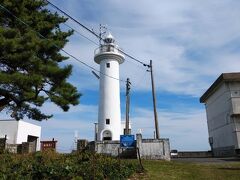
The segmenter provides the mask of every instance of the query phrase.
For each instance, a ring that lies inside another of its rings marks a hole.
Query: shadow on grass
[[[240,162],[240,158],[229,158],[227,159],[222,159],[220,160],[227,161],[236,162]]]
[[[240,170],[240,168],[227,167],[223,167],[225,168],[219,168],[217,169],[226,170]]]

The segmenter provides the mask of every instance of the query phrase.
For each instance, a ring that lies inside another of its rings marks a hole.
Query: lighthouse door
[[[105,130],[103,133],[103,140],[112,140],[112,135],[110,131],[109,130]]]

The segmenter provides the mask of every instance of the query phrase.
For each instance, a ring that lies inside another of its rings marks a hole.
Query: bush
[[[87,179],[126,179],[130,176],[137,171],[137,165],[127,161],[121,161],[121,162],[117,159],[93,153],[83,152],[85,153],[65,154],[61,154],[50,151],[48,152],[38,152],[34,154],[23,155],[5,154],[0,154],[0,179],[18,179],[25,180],[32,179],[36,180],[45,179],[72,179],[76,180]]]

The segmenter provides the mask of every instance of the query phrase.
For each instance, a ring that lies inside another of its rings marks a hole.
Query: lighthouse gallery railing
[[[113,53],[111,52],[118,53],[122,54],[121,50],[113,45],[101,45],[99,48],[95,49],[94,54],[97,55],[97,54],[110,52]]]

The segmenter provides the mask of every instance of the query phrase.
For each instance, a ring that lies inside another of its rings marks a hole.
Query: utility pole
[[[124,134],[127,135],[131,134],[130,133],[129,126],[129,117],[130,101],[130,91],[131,87],[130,86],[131,84],[129,78],[127,78],[126,87],[126,117],[125,130]]]
[[[152,60],[150,60],[150,65],[146,65],[151,69],[149,70],[151,73],[151,77],[152,91],[153,103],[154,109],[154,113],[155,127],[156,139],[160,139],[159,128],[158,123],[158,119],[156,107],[156,100],[155,91],[154,80],[153,73]]]

